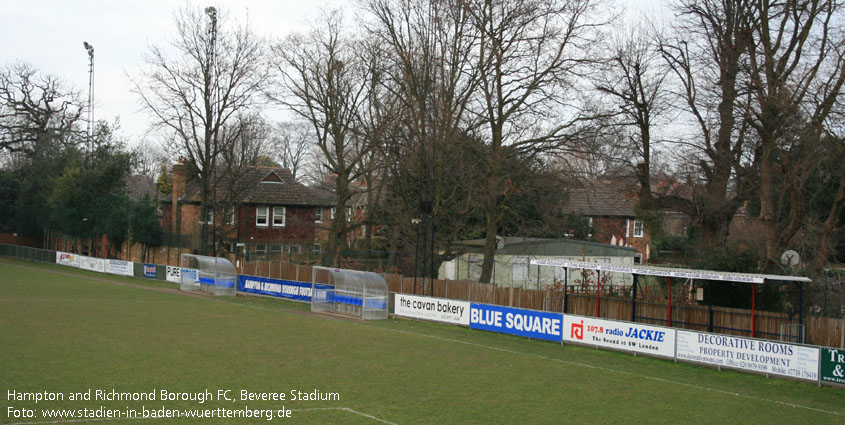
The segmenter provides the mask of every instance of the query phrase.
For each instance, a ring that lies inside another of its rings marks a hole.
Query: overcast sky
[[[139,108],[137,98],[129,90],[129,76],[137,75],[145,53],[150,45],[164,46],[168,36],[174,32],[173,11],[186,3],[180,0],[12,0],[4,2],[0,15],[0,66],[5,66],[19,60],[33,65],[41,72],[57,75],[87,98],[88,76],[88,56],[82,44],[85,40],[95,48],[95,118],[110,121],[119,115],[124,133],[132,145],[142,140],[147,126],[147,117]],[[240,21],[248,15],[252,28],[263,37],[279,38],[293,31],[304,31],[308,21],[318,16],[320,7],[334,7],[350,3],[339,0],[216,0],[212,2],[193,2],[198,5],[210,5],[227,10]],[[653,12],[661,8],[661,0],[618,0],[628,9],[628,19],[644,10]]]

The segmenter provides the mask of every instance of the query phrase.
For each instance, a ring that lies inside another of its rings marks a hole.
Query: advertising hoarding
[[[837,383],[835,384],[845,385],[845,349],[839,349],[821,348],[821,378],[822,382]]]
[[[143,268],[144,277],[149,278],[155,279],[157,276],[156,265],[154,264],[145,264],[144,263]]]
[[[91,257],[85,256],[77,256],[78,263],[78,267],[82,269],[99,272],[105,272],[105,260],[100,258]]]
[[[184,280],[192,282],[200,282],[198,270],[194,269],[186,268],[181,268],[180,274],[181,278],[180,282]]]
[[[79,264],[77,255],[71,253],[56,251],[56,263],[62,265],[73,267],[79,267]]]
[[[814,381],[818,380],[819,357],[820,353],[819,348],[789,344],[779,342],[753,339],[724,335],[677,330],[677,359],[683,360],[785,376],[794,378]]]
[[[262,277],[240,275],[238,278],[238,291],[242,292],[258,294],[309,302],[311,301],[312,289],[312,284],[300,282],[266,278]],[[317,284],[316,287],[322,287],[331,288],[330,286]]]
[[[632,323],[606,320],[590,317],[568,315],[564,315],[563,341],[569,342],[592,345],[658,356],[673,358],[675,354],[675,329]]]
[[[471,303],[470,316],[470,328],[522,336],[530,338],[554,341],[561,341],[561,332],[563,319],[562,314],[491,305]]]
[[[470,302],[456,300],[425,297],[403,294],[395,294],[395,314],[399,316],[469,326],[470,324]]]
[[[166,268],[166,281],[178,283],[181,282],[181,268],[176,266],[171,266],[167,265]]]
[[[108,273],[129,276],[134,276],[133,263],[129,261],[111,259],[106,261],[105,273]]]

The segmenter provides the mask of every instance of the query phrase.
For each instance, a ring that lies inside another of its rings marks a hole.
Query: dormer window
[[[284,183],[282,179],[274,171],[272,171],[264,177],[261,182],[263,185],[263,183],[274,184],[282,184]]]

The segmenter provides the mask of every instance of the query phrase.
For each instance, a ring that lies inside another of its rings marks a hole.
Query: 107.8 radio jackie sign
[[[674,357],[675,330],[666,328],[637,324],[570,315],[564,315],[563,342],[568,342],[598,346],[665,357]]]

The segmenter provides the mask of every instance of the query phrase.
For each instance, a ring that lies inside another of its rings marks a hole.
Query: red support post
[[[672,327],[672,281],[671,277],[668,277],[668,293],[669,291],[668,300],[668,327]]]
[[[601,279],[600,270],[596,270],[597,274],[597,283],[596,304],[596,312],[595,316],[599,318],[600,312],[600,284],[601,286],[600,279]]]
[[[755,337],[756,319],[756,284],[752,283],[752,301],[751,324],[751,338]]]

